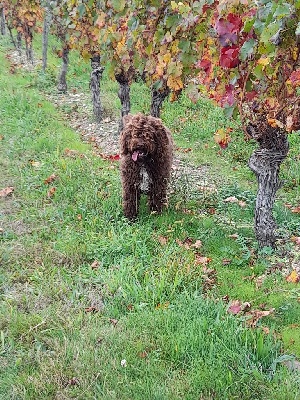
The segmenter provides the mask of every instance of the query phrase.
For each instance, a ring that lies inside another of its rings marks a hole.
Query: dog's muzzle
[[[147,153],[141,150],[137,150],[133,151],[133,152],[131,156],[132,160],[135,162],[139,160],[143,160],[147,155]]]

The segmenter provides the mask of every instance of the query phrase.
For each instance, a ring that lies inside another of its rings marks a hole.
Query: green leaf
[[[126,4],[126,0],[111,0],[112,7],[113,7],[115,11],[120,12],[124,10]]]
[[[263,67],[262,65],[258,65],[254,68],[253,72],[254,76],[259,79],[261,79],[264,75],[263,71]]]
[[[223,112],[227,119],[228,118],[234,118],[234,119],[236,118],[238,114],[238,110],[236,106],[226,106],[223,108]]]
[[[78,6],[78,11],[80,19],[86,12],[86,8],[85,4],[81,4]]]
[[[278,17],[282,18],[285,17],[290,16],[292,12],[291,5],[287,3],[282,3],[284,4],[279,4],[275,11],[274,16],[274,17]]]
[[[257,42],[255,39],[251,39],[247,41],[246,41],[241,48],[240,53],[240,57],[242,61],[244,61],[252,55],[257,44]]]

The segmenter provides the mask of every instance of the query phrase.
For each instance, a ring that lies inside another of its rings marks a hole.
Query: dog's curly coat
[[[143,187],[143,177],[146,172],[148,183],[147,193],[149,197],[148,202],[151,211],[161,212],[166,200],[166,194],[168,181],[170,176],[173,157],[173,140],[170,132],[162,123],[160,119],[144,115],[140,113],[135,115],[127,115],[123,117],[123,129],[120,136],[121,164],[120,165],[123,195],[123,208],[125,216],[132,220],[137,217],[141,192],[144,192]]]

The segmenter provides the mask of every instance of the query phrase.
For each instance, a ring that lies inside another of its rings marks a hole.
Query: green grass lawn
[[[278,250],[258,252],[253,232],[253,216],[256,186],[254,176],[247,167],[247,160],[254,147],[253,143],[245,143],[237,124],[233,124],[232,142],[227,150],[220,153],[212,135],[218,128],[229,126],[221,112],[205,100],[193,105],[183,94],[179,102],[164,105],[162,118],[173,133],[177,147],[193,149],[179,154],[196,167],[205,166],[218,191],[189,192],[189,176],[175,184],[168,209],[160,216],[150,215],[143,206],[138,222],[131,224],[123,217],[118,163],[106,161],[95,155],[92,146],[83,143],[57,109],[43,98],[42,90],[53,91],[60,62],[50,53],[48,72],[44,77],[38,70],[30,73],[18,68],[12,75],[5,55],[9,50],[8,39],[1,38],[0,46],[0,189],[14,186],[14,194],[0,199],[0,399],[39,399],[206,400],[247,399],[285,400],[300,399],[299,369],[293,372],[284,362],[300,357],[300,285],[286,281],[285,272],[299,266],[299,248],[289,238],[299,236],[299,215],[291,212],[284,204],[300,205],[299,136],[291,135],[291,152],[282,169],[283,188],[279,192],[274,211],[281,236]],[[71,57],[69,85],[79,91],[88,91],[89,66],[81,62],[75,52]],[[136,82],[132,87],[132,110],[147,112],[149,107],[149,90]],[[116,84],[104,76],[102,87],[104,105],[117,115]],[[227,309],[233,300],[251,304],[236,316]],[[245,207],[223,201],[231,195],[246,203]],[[255,320],[255,310],[266,311],[274,308],[270,315]],[[198,239],[202,242],[202,247],[192,246]],[[201,257],[211,260],[205,267]],[[254,317],[253,328],[246,321]],[[54,173],[53,182],[44,182]]]

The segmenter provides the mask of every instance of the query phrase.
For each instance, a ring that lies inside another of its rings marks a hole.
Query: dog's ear
[[[121,133],[120,138],[120,142],[119,140],[120,146],[120,153],[121,155],[125,155],[129,153],[128,144],[128,134],[127,132],[123,130]]]

